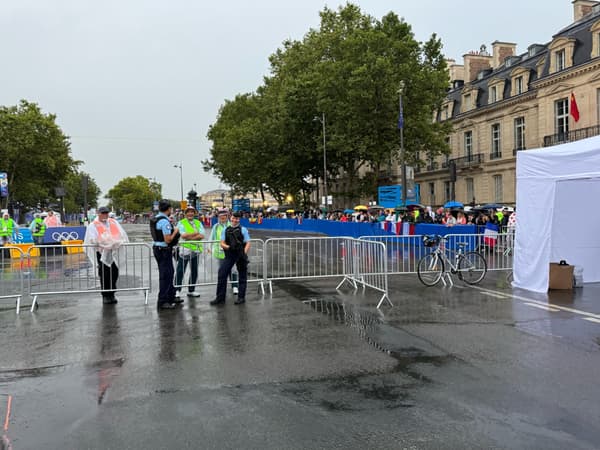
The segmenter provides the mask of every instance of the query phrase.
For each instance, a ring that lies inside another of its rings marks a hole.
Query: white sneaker
[[[238,294],[238,289],[237,287],[233,287],[233,294],[236,295]]]
[[[181,291],[177,290],[175,296],[175,298],[180,298],[181,296]]]
[[[192,292],[188,292],[187,296],[190,297],[200,297],[200,293],[194,291]]]

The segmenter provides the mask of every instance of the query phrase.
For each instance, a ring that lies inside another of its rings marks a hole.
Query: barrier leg
[[[19,314],[20,312],[20,306],[21,296],[17,296],[16,305],[16,314]]]
[[[37,306],[37,296],[36,294],[33,298],[32,304],[31,307],[31,312],[34,312]]]
[[[145,303],[143,304],[148,305],[148,297],[149,291],[147,290],[144,291],[145,297]]]
[[[385,299],[389,303],[390,307],[393,307],[393,305],[387,294],[388,293],[384,293],[379,302],[377,305],[377,309],[379,309],[384,301]]]

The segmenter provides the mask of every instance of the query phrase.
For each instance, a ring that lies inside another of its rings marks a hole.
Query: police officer
[[[159,291],[157,305],[158,310],[169,309],[174,309],[177,305],[175,298],[176,292],[173,283],[174,274],[173,257],[173,248],[177,243],[179,239],[179,230],[173,225],[169,216],[172,212],[172,207],[169,201],[164,199],[159,201],[159,213],[150,220],[150,229],[153,240],[153,253],[157,262],[159,271]]]
[[[247,284],[248,253],[250,249],[250,237],[247,229],[240,225],[241,212],[234,212],[231,218],[231,225],[224,230],[221,236],[220,246],[224,250],[225,256],[223,263],[219,266],[216,298],[209,304],[214,305],[225,303],[227,280],[234,265],[237,267],[239,278],[239,286],[238,297],[234,304],[244,304]]]

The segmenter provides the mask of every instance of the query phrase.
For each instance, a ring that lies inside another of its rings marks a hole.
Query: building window
[[[497,86],[494,86],[490,88],[490,96],[489,103],[493,103],[497,101]]]
[[[449,181],[445,181],[444,184],[444,191],[445,199],[444,203],[453,200],[452,195],[451,182]]]
[[[514,120],[514,137],[515,141],[514,143],[515,147],[515,151],[517,151],[525,149],[525,117],[519,117]]]
[[[442,109],[441,120],[447,120],[449,117],[449,107],[448,105],[444,105]]]
[[[494,195],[494,202],[499,203],[503,203],[502,175],[494,175],[493,177]]]
[[[561,71],[565,69],[566,65],[566,52],[563,48],[563,50],[560,50],[555,53],[555,57],[556,71]]]
[[[436,205],[435,198],[435,182],[429,182],[429,197],[430,199],[429,204],[432,205]]]
[[[568,99],[564,98],[556,101],[555,104],[555,131],[559,136],[559,141],[566,140],[568,135],[569,129],[569,110]]]
[[[523,78],[524,77],[520,76],[515,79],[515,95],[519,95],[519,94],[523,93]]]
[[[491,150],[490,159],[497,159],[501,157],[501,147],[500,124],[493,124],[491,128]]]
[[[465,95],[464,96],[464,105],[463,112],[469,111],[471,108],[471,94],[467,94]]]
[[[473,149],[472,144],[472,131],[468,131],[464,133],[464,152],[465,156],[469,157],[469,160],[472,156]]]
[[[467,196],[465,200],[470,201],[475,198],[474,186],[474,182],[473,178],[466,178],[466,194]]]

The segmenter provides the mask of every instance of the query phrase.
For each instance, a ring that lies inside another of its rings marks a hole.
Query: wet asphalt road
[[[188,300],[180,310],[157,312],[153,305],[145,307],[142,293],[122,294],[117,306],[103,306],[97,295],[55,297],[44,299],[36,313],[0,311],[0,417],[4,421],[8,395],[12,396],[11,416],[4,438],[15,449],[124,449],[226,448],[529,449],[600,449],[600,285],[589,285],[571,292],[552,293],[549,300],[556,308],[547,311],[548,296],[511,290],[502,274],[489,273],[480,287],[426,288],[412,275],[390,277],[390,296],[396,307],[375,309],[379,295],[371,291],[334,290],[339,280],[276,282],[273,294],[262,297],[252,284],[245,305],[233,306],[231,294],[224,308],[209,307],[215,287],[202,288],[200,299]]]

